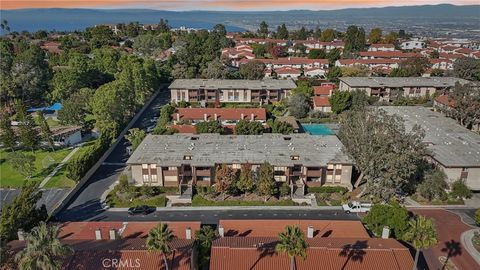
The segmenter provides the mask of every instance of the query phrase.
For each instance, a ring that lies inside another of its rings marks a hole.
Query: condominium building
[[[336,136],[315,136],[304,134],[283,135],[279,134],[247,135],[229,135],[207,134],[190,135],[184,134],[177,134],[173,135],[148,135],[132,155],[127,162],[131,167],[132,179],[135,185],[174,186],[178,186],[181,191],[194,185],[209,186],[215,184],[215,170],[218,165],[225,164],[235,169],[240,169],[242,164],[252,164],[252,170],[256,170],[262,163],[267,162],[274,166],[274,173],[276,182],[285,182],[291,186],[293,192],[297,194],[304,190],[305,186],[338,185],[352,189],[351,180],[353,163],[342,150],[342,144]]]
[[[223,103],[233,102],[231,103],[270,102],[279,101],[289,96],[291,90],[297,86],[291,79],[281,80],[270,79],[258,80],[231,80],[209,79],[177,79],[171,84],[169,88],[171,92],[171,101],[175,102],[184,101],[190,102]]]
[[[425,132],[424,142],[432,153],[427,159],[444,171],[451,182],[460,179],[464,180],[467,186],[473,190],[480,190],[480,135],[469,130],[457,124],[455,120],[445,117],[441,113],[433,111],[429,108],[418,106],[386,106],[381,108],[390,114],[396,114],[404,119],[407,132],[417,125],[421,126]]]
[[[469,81],[463,79],[452,77],[344,77],[340,78],[339,89],[341,91],[350,91],[361,90],[365,91],[368,96],[373,96],[378,97],[380,101],[391,101],[398,97],[407,97],[411,98],[418,97],[423,97],[428,95],[432,95],[438,92],[443,93],[448,91],[454,87],[457,82],[461,84],[469,83]]]

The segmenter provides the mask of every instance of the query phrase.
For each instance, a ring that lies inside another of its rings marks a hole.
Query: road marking
[[[234,215],[230,214],[227,216],[231,216],[230,217]]]
[[[274,212],[273,216],[277,216],[276,212],[275,214]]]
[[[243,214],[243,216],[247,216],[249,214]]]
[[[257,215],[262,216],[264,215],[260,213]]]
[[[292,214],[287,214],[290,216],[292,216]]]

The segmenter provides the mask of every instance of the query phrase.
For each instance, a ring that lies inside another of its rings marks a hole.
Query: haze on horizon
[[[163,0],[159,1],[153,0],[49,0],[45,1],[39,0],[1,0],[0,9],[4,10],[11,9],[38,8],[83,8],[106,9],[152,9],[182,11],[188,10],[251,11],[256,10],[260,11],[271,10],[284,10],[301,9],[322,10],[349,8],[380,7],[393,6],[431,5],[442,4],[469,5],[479,4],[478,0],[452,0],[448,1],[422,0],[411,0],[406,3],[400,3],[394,0],[301,0],[297,1],[287,0],[266,0],[262,1],[254,0]]]

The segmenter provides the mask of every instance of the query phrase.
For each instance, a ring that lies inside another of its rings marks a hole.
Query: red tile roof
[[[336,60],[342,65],[350,65],[359,64],[364,65],[383,64],[397,64],[402,62],[402,60],[398,59],[379,58],[375,59],[342,59]]]
[[[329,59],[312,59],[301,57],[283,57],[285,58],[269,59],[257,59],[254,61],[260,61],[266,64],[281,65],[312,65],[316,64],[321,65],[325,65],[329,63]]]
[[[225,236],[241,236],[252,237],[257,236],[276,237],[281,231],[282,233],[287,225],[298,225],[303,230],[306,236],[308,226],[312,226],[315,232],[314,237],[350,237],[365,238],[370,237],[360,221],[309,220],[276,220],[273,222],[270,220],[220,220],[219,225],[223,227],[224,229]]]
[[[315,238],[306,240],[308,246],[305,260],[297,257],[296,262],[297,270],[323,270],[343,269],[352,270],[372,269],[393,270],[408,270],[412,268],[413,262],[409,250],[394,239],[356,238]],[[275,253],[275,246],[278,238],[258,237],[225,237],[213,241],[210,265],[210,270],[231,269],[245,269],[268,270],[289,269],[290,259],[285,253]]]
[[[180,133],[196,134],[196,130],[195,126],[186,124],[184,125],[171,125],[168,127],[175,129]]]
[[[314,107],[330,107],[329,98],[325,96],[315,96],[314,95],[313,100]]]
[[[395,47],[394,44],[388,44],[379,43],[375,44],[371,44],[370,47],[379,48],[393,48]]]
[[[448,96],[444,94],[437,97],[435,99],[436,102],[452,108],[455,107],[455,102],[454,100],[450,100]]]
[[[453,59],[464,58],[465,56],[463,54],[453,53],[439,53],[439,58]]]
[[[180,120],[204,120],[205,114],[207,115],[207,120],[215,120],[215,113],[217,116],[217,120],[221,121],[230,120],[241,120],[243,115],[243,119],[251,120],[251,115],[253,114],[255,120],[267,120],[266,111],[264,108],[178,108],[172,115],[172,120],[177,120],[177,114],[180,114]]]
[[[417,53],[405,53],[401,51],[368,51],[364,52],[360,52],[359,55],[362,57],[366,57],[385,58],[403,58],[420,57],[421,55]]]
[[[321,86],[315,86],[313,87],[314,91],[314,95],[317,96],[327,96],[331,94],[335,88],[335,86],[333,85],[323,85]]]
[[[275,69],[275,72],[278,74],[301,74],[301,71],[299,69],[290,67],[288,66],[284,66],[286,67],[283,67]]]

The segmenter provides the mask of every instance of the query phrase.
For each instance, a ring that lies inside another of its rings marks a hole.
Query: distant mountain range
[[[97,24],[116,23],[124,23],[135,21],[142,23],[157,23],[160,18],[167,19],[173,27],[181,26],[210,29],[217,23],[225,24],[228,31],[238,31],[246,29],[254,30],[263,19],[273,27],[284,22],[290,27],[297,28],[301,26],[313,27],[318,25],[322,28],[329,27],[334,27],[338,29],[346,28],[349,24],[355,24],[363,26],[368,29],[375,26],[394,29],[407,29],[420,25],[420,29],[425,27],[440,28],[464,30],[469,28],[480,29],[480,5],[457,6],[447,4],[437,5],[372,8],[349,8],[351,9],[313,11],[309,10],[246,12],[224,11],[186,11],[182,12],[142,9],[113,9],[109,10],[95,9],[34,9],[4,10],[0,11],[2,19],[7,19],[12,30],[17,31],[27,30],[34,31],[41,29],[52,30],[80,30]]]

